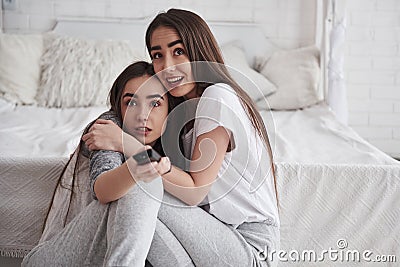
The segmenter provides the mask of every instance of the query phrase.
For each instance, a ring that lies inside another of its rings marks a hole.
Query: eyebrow
[[[163,100],[164,100],[163,96],[162,96],[159,94],[152,94],[154,95],[150,95],[146,96],[146,99],[161,98]]]
[[[174,46],[175,45],[180,43],[183,44],[183,41],[181,39],[177,39],[179,40],[176,40],[167,44],[167,45],[169,48]],[[161,50],[161,46],[159,45],[155,46],[154,46],[150,48],[151,52],[153,50]]]
[[[159,94],[152,94],[154,95],[150,95],[146,96],[146,99],[160,98],[160,99],[164,100],[163,96],[162,96]],[[138,98],[139,97],[135,94],[129,93],[125,93],[123,96],[123,98],[128,97]]]
[[[137,98],[139,97],[135,94],[129,93],[125,93],[123,96],[123,98],[128,97],[132,97]]]

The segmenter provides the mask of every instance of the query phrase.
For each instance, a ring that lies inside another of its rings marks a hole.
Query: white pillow
[[[235,80],[248,94],[253,101],[256,101],[275,92],[277,88],[269,80],[259,73],[253,69],[248,65],[244,51],[236,43],[232,43],[222,46],[221,49],[225,63],[227,66],[230,73]]]
[[[34,104],[40,77],[40,58],[43,52],[43,39],[41,34],[0,34],[0,96],[9,101],[19,104]]]
[[[260,69],[260,73],[266,77],[277,86],[278,90],[273,94],[266,98],[271,109],[282,110],[298,109],[310,106],[320,101],[318,94],[318,88],[320,75],[319,60],[319,51],[317,47],[312,46],[297,49],[275,52],[265,63]],[[265,98],[256,103],[259,108],[265,107]]]
[[[108,93],[114,81],[124,68],[134,61],[143,59],[143,57],[137,54],[129,42],[125,41],[96,40],[80,39],[64,36],[60,36],[53,33],[45,34],[44,45],[44,51],[41,62],[42,69],[42,73],[39,90],[36,97],[38,105],[48,107],[79,107],[104,105],[107,101]]]

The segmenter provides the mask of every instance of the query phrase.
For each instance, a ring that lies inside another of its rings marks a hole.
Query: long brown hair
[[[176,9],[170,9],[166,12],[160,13],[155,17],[147,28],[145,37],[147,49],[150,55],[151,47],[151,38],[154,31],[160,27],[166,27],[174,29],[181,38],[187,54],[191,62],[200,62],[198,61],[221,63],[219,64],[210,64],[210,71],[206,73],[211,75],[210,80],[214,83],[220,82],[229,84],[234,89],[240,100],[243,107],[246,111],[253,126],[265,144],[271,160],[271,168],[273,176],[275,192],[277,201],[279,203],[278,199],[275,170],[273,162],[273,155],[266,128],[261,116],[256,108],[254,103],[247,93],[234,81],[224,64],[224,61],[218,44],[208,25],[201,17],[194,13],[186,10]],[[205,88],[211,84],[200,83],[196,88],[200,90],[199,95],[201,95]]]

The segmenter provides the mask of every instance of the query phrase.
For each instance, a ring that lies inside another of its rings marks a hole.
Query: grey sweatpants
[[[279,250],[280,237],[279,228],[267,222],[253,223],[244,223],[235,228],[222,222],[199,207],[188,207],[179,200],[166,192],[158,214],[159,220],[156,229],[153,241],[147,258],[150,263],[155,267],[163,266],[167,267],[194,266],[206,267],[217,266],[221,267],[228,266],[242,267],[261,266],[277,266],[277,261],[272,262],[264,255],[266,251]]]
[[[151,183],[133,187],[127,195],[117,201],[104,205],[95,200],[75,218],[58,234],[51,239],[38,245],[24,258],[22,266],[143,266],[146,258],[154,266],[171,266],[175,267],[188,266],[198,266],[202,267],[215,266],[271,266],[269,262],[258,259],[260,251],[264,251],[266,247],[276,249],[279,244],[279,232],[277,227],[263,223],[244,223],[235,229],[223,223],[200,208],[196,207],[187,207],[179,200],[165,192],[164,201],[175,205],[165,204],[159,205],[163,195],[161,179],[156,179]]]
[[[152,241],[157,219],[157,215],[163,195],[163,188],[161,178],[158,178],[149,183],[141,183],[135,186],[123,197],[118,200],[104,205],[95,200],[81,212],[58,234],[49,240],[38,245],[23,259],[22,266],[122,266],[143,266]]]

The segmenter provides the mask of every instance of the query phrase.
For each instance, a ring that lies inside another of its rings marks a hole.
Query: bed
[[[279,266],[294,265],[328,266],[342,264],[348,266],[365,265],[365,261],[335,261],[326,257],[323,261],[298,259],[304,251],[315,251],[317,257],[330,248],[339,251],[356,250],[362,253],[367,250],[372,251],[371,258],[376,255],[400,255],[400,164],[364,140],[352,129],[338,121],[325,100],[324,74],[323,63],[326,59],[322,48],[313,46],[283,51],[266,43],[267,39],[257,25],[247,24],[220,23],[211,25],[228,65],[240,71],[253,82],[249,95],[254,99],[267,126],[270,136],[276,165],[281,222],[281,250],[287,254],[280,254]],[[128,42],[115,40],[124,39],[129,32],[131,36],[143,36],[148,21],[82,21],[70,20],[59,20],[53,32],[46,36],[41,54],[35,62],[40,64],[41,77],[35,103],[29,103],[33,98],[26,100],[26,105],[16,105],[13,101],[13,96],[4,94],[0,102],[0,116],[2,124],[0,131],[0,254],[4,257],[22,258],[39,241],[41,229],[59,174],[78,142],[85,125],[107,109],[104,93],[79,95],[76,88],[77,83],[86,88],[81,76],[67,86],[57,75],[73,74],[66,57],[67,53],[61,51],[60,47],[80,47],[75,57],[95,58],[99,55],[107,60],[118,58],[115,62],[80,62],[81,69],[85,69],[85,63],[95,70],[105,64],[116,71],[110,74],[99,71],[101,77],[111,79],[120,71],[126,59],[147,59],[143,39],[133,39]],[[278,69],[291,70],[298,65],[287,66],[289,58],[297,58],[307,74],[292,80],[273,71]],[[293,90],[293,84],[305,91],[297,98],[284,102],[288,90]],[[100,79],[93,88],[106,87],[104,81]],[[268,49],[276,50],[267,60],[265,54]],[[57,62],[57,57],[63,58],[66,63]],[[88,79],[99,79],[86,73]],[[48,92],[56,84],[59,89]],[[83,41],[79,38],[87,38],[92,41]],[[128,46],[136,52],[128,52]],[[58,65],[66,65],[64,70]]]

